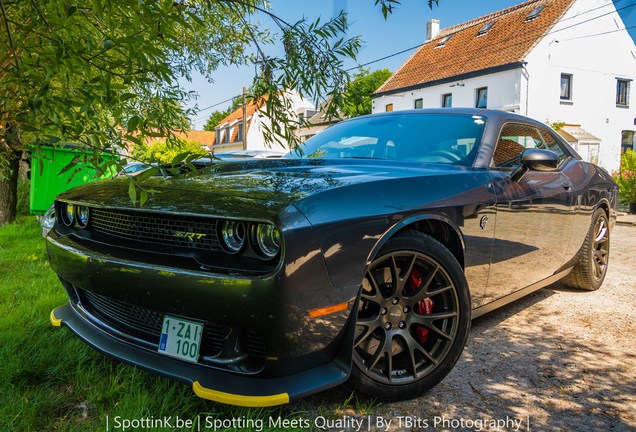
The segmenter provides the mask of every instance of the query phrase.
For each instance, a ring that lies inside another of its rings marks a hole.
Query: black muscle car
[[[175,176],[150,178],[142,186],[156,191],[142,208],[131,205],[126,178],[92,183],[60,195],[55,204],[56,223],[47,238],[49,260],[68,294],[69,303],[50,312],[53,325],[67,327],[92,347],[117,359],[189,383],[198,396],[234,405],[265,406],[281,404],[346,382],[357,391],[385,401],[416,397],[440,382],[455,365],[465,345],[472,319],[560,279],[567,285],[585,290],[598,290],[604,279],[609,261],[610,229],[616,220],[617,186],[605,170],[583,161],[561,137],[544,124],[510,113],[473,109],[442,109],[385,113],[348,120],[320,133],[283,159],[212,163],[209,167]]]

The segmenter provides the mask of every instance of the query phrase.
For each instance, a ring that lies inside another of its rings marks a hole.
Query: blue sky
[[[404,0],[385,21],[379,7],[373,7],[374,0],[316,0],[312,1],[300,0],[270,0],[271,11],[287,21],[296,21],[304,17],[313,20],[318,17],[329,18],[336,12],[343,9],[347,11],[350,23],[349,36],[360,35],[364,44],[357,58],[359,65],[420,44],[424,41],[426,32],[426,21],[433,18],[441,20],[441,28],[450,26],[520,3],[520,0],[439,0],[439,6],[428,7],[426,0]],[[249,85],[253,78],[254,66],[241,67],[220,68],[214,76],[214,82],[210,83],[202,77],[195,77],[191,83],[184,83],[185,87],[198,93],[200,97],[188,106],[198,105],[199,110],[240,94],[244,85]],[[613,0],[617,9],[626,8],[619,11],[626,27],[636,27],[636,6],[636,0]],[[369,66],[371,70],[386,68],[394,72],[412,53],[411,51]],[[194,129],[201,129],[211,112],[227,108],[228,103],[200,112],[193,120]],[[264,15],[260,21],[266,26],[274,26]],[[636,28],[629,29],[632,39],[636,40]],[[353,67],[357,63],[351,62],[347,66]]]

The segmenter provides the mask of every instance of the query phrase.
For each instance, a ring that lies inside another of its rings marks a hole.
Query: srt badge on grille
[[[191,241],[199,240],[206,236],[208,234],[198,233],[186,232],[178,231],[174,231],[173,234],[174,237],[186,239],[186,240]]]

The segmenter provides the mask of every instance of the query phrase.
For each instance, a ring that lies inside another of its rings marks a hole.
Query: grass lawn
[[[246,409],[226,406],[197,398],[188,385],[142,371],[109,359],[84,344],[67,329],[52,327],[49,322],[49,314],[52,309],[67,302],[62,286],[48,265],[44,241],[41,237],[39,224],[34,217],[22,216],[14,223],[0,228],[0,431],[57,431],[88,430],[105,431],[108,416],[111,431],[116,430],[114,423],[116,417],[130,420],[150,417],[177,416],[183,419],[191,419],[209,414],[221,419],[266,419],[270,416],[291,420],[301,418],[312,419],[318,415],[337,417],[350,405],[346,390],[338,389],[293,405],[272,409]],[[236,427],[222,430],[259,430],[257,423],[253,428]],[[143,430],[194,430],[198,429],[152,428]],[[365,411],[364,407],[354,406],[357,411]],[[340,402],[327,402],[336,399]]]

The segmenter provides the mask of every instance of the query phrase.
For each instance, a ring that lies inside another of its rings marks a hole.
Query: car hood
[[[271,219],[286,207],[327,191],[357,184],[414,177],[443,176],[463,171],[456,167],[432,164],[424,167],[418,164],[408,164],[390,161],[365,160],[280,159],[236,162],[218,162],[209,167],[174,177],[154,177],[142,182],[140,186],[152,192],[143,208],[148,211],[171,211],[194,214],[261,219]],[[86,185],[61,195],[60,199],[102,207],[127,208],[133,207],[128,194],[129,182],[126,178],[116,178]]]

